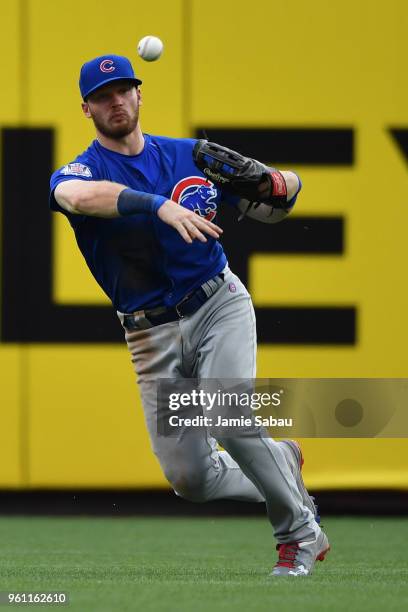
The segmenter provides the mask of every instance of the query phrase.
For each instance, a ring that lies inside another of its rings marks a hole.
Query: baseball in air
[[[155,61],[159,59],[163,51],[163,43],[160,38],[153,36],[146,36],[140,40],[137,48],[139,56],[144,60],[150,62]]]

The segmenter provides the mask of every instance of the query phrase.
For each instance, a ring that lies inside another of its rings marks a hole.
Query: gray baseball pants
[[[319,530],[312,514],[302,503],[302,498],[279,443],[270,438],[261,436],[237,436],[216,440],[205,427],[199,434],[191,428],[182,427],[176,436],[165,436],[157,434],[157,381],[161,378],[236,379],[251,379],[256,377],[256,328],[254,311],[249,293],[236,275],[226,268],[224,272],[224,282],[209,281],[202,286],[206,292],[216,291],[194,314],[173,322],[135,331],[126,331],[125,335],[140,387],[145,418],[153,449],[170,484],[179,496],[197,502],[219,499],[231,499],[266,503],[268,515],[278,542],[283,543],[314,539]],[[225,450],[217,450],[217,441]],[[122,323],[124,317],[118,313]]]

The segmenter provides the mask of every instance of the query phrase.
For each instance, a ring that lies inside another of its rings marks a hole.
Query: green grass
[[[317,564],[313,577],[277,580],[268,576],[276,557],[270,526],[266,520],[217,518],[199,519],[164,518],[4,518],[0,520],[0,591],[66,591],[70,597],[71,605],[52,609],[78,610],[82,612],[171,611],[183,612],[252,611],[256,612],[317,610],[351,612],[408,609],[408,521],[403,519],[353,518],[331,518],[323,521],[333,547],[325,562]],[[43,609],[43,606],[23,605],[17,609]]]

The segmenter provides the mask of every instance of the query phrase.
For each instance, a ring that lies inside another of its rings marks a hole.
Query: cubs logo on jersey
[[[172,200],[200,215],[210,221],[212,221],[216,215],[217,211],[217,203],[214,201],[217,195],[217,190],[211,182],[199,176],[191,176],[183,179],[178,182],[173,189],[171,196]]]

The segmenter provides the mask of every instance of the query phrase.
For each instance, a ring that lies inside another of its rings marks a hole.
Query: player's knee
[[[177,495],[189,501],[197,503],[203,503],[209,500],[209,496],[206,490],[203,488],[194,484],[190,483],[186,486],[185,481],[179,484],[173,485],[174,490]]]
[[[209,497],[209,493],[205,478],[193,471],[186,470],[176,473],[178,474],[166,472],[166,477],[177,495],[187,500],[198,503],[202,503],[208,501]]]

